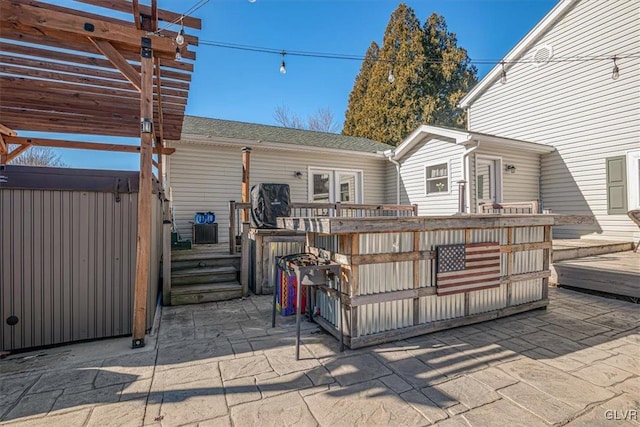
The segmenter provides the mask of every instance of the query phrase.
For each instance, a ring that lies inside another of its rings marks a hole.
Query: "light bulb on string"
[[[251,3],[255,3],[257,1],[255,0],[248,0],[250,4]]]
[[[613,80],[617,80],[619,77],[619,71],[620,71],[616,61],[617,61],[617,57],[615,56],[612,58],[614,65],[611,77]]]
[[[500,80],[501,84],[506,84],[507,82],[507,76],[504,62],[501,62],[502,68]]]
[[[179,46],[183,46],[185,42],[184,33],[184,28],[183,19],[182,16],[180,20],[181,22],[181,28],[178,33],[175,40],[177,45]]]
[[[280,71],[281,74],[286,74],[286,67],[285,63],[284,58],[286,54],[284,51],[280,54],[282,55],[282,59],[279,71]]]
[[[182,56],[179,48],[176,48],[175,55],[175,60],[180,61],[182,58]]]
[[[390,84],[391,82],[391,84],[395,82],[395,77],[393,73],[393,68],[390,68],[389,74],[387,79]]]

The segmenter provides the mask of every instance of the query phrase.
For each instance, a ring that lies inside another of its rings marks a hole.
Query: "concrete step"
[[[202,267],[198,268],[192,268],[175,271],[172,271],[171,280],[172,288],[183,285],[187,285],[207,283],[214,283],[235,281],[237,278],[238,270],[233,267]]]
[[[172,271],[178,271],[188,269],[199,268],[222,267],[233,267],[239,270],[241,263],[241,258],[240,254],[228,255],[230,254],[217,254],[197,253],[187,254],[187,256],[176,256],[175,251],[172,255],[171,268]]]
[[[573,259],[619,252],[629,251],[633,249],[633,242],[616,242],[604,241],[600,242],[592,240],[582,242],[573,240],[565,242],[561,241],[554,241],[553,258],[552,262],[556,262]]]
[[[228,282],[206,283],[177,286],[171,288],[171,305],[176,305],[193,304],[228,300],[242,297],[242,286],[236,281],[230,281]]]

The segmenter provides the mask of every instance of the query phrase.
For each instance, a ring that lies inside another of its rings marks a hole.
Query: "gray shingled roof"
[[[365,138],[346,136],[338,134],[326,133],[273,126],[192,116],[185,116],[182,130],[183,140],[186,135],[200,135],[208,137],[219,137],[288,144],[303,146],[311,146],[373,153],[394,148],[392,146]]]

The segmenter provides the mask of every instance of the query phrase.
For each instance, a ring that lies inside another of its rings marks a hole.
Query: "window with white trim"
[[[449,174],[449,166],[447,162],[438,164],[425,166],[425,180],[426,194],[428,195],[442,193],[447,193],[450,191]]]
[[[333,203],[337,202],[346,203],[362,203],[362,171],[342,170],[314,169],[310,167],[309,174],[309,202],[326,202]]]

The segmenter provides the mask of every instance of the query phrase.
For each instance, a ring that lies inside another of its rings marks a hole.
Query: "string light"
[[[179,47],[176,47],[175,55],[175,59],[176,61],[180,61],[182,58],[181,52]]]
[[[391,67],[389,71],[389,74],[387,79],[390,84],[394,83],[395,79],[395,77],[393,73],[393,67]]]
[[[178,33],[176,37],[176,42],[178,46],[183,46],[185,42],[184,33],[184,29],[183,18],[182,16],[180,20],[181,24],[181,28]]]
[[[282,59],[279,71],[280,71],[281,74],[286,74],[286,67],[284,58],[286,54],[287,53],[283,51],[281,52],[282,58]]]
[[[614,64],[611,78],[616,81],[619,77],[619,68],[616,61],[617,61],[617,56],[613,55],[615,56],[612,59]]]
[[[501,84],[506,84],[507,82],[507,76],[505,68],[505,64],[504,61],[500,63],[502,67],[500,79]]]

